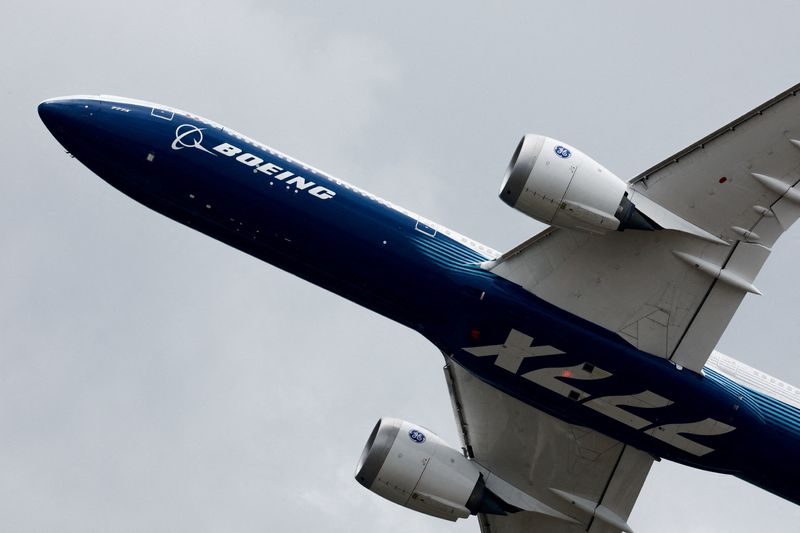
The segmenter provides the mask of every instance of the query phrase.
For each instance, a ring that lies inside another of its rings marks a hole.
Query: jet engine
[[[637,209],[628,198],[628,184],[588,156],[571,146],[551,138],[538,135],[528,134],[522,138],[508,166],[500,192],[500,198],[511,207],[542,222],[562,227],[598,233],[614,230],[635,229],[650,230],[659,229],[658,225]]]
[[[503,514],[519,511],[518,507],[507,503],[486,487],[484,475],[480,467],[444,442],[440,437],[426,429],[398,419],[382,418],[375,426],[362,452],[355,474],[356,480],[371,491],[393,502],[429,515],[453,521],[478,513]]]

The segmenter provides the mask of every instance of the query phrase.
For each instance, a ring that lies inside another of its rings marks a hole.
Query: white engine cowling
[[[507,169],[500,192],[501,199],[510,206],[542,222],[568,228],[598,233],[614,230],[635,229],[653,230],[658,229],[658,225],[638,211],[628,199],[627,183],[575,148],[554,139],[538,135],[527,134],[520,142]]]
[[[453,521],[479,512],[493,514],[504,514],[521,510],[505,502],[485,486],[483,474],[476,464],[448,445],[434,433],[405,421],[383,417],[375,426],[360,457],[355,476],[358,482],[373,492],[393,502],[429,515]]]

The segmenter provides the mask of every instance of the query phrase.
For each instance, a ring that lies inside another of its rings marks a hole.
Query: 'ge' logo
[[[409,432],[409,437],[414,441],[421,444],[425,442],[426,438],[424,434],[420,431],[415,429],[411,429]]]
[[[565,159],[571,156],[571,151],[565,147],[559,145],[554,148],[555,153],[560,157]]]

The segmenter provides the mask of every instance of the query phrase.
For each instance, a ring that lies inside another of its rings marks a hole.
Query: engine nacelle
[[[542,222],[562,227],[600,233],[612,230],[637,229],[651,230],[659,228],[651,219],[642,215],[628,199],[628,184],[579,150],[554,139],[538,135],[528,134],[522,138],[513,156],[506,172],[500,192],[501,199],[515,209]]]
[[[383,417],[375,426],[360,457],[355,476],[358,482],[373,492],[393,502],[429,515],[453,521],[476,513],[505,514],[521,510],[507,503],[486,487],[483,475],[479,466],[448,445],[434,433],[405,421]]]

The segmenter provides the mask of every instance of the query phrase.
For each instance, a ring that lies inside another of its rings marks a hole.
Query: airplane
[[[428,428],[397,418],[381,417],[369,437],[356,467],[356,481],[387,500],[428,515],[453,521],[476,514],[482,532],[632,532],[627,521],[653,461],[665,459],[700,469],[733,475],[795,503],[800,503],[800,390],[714,349],[746,293],[761,294],[753,283],[776,241],[800,217],[800,88],[799,84],[633,178],[622,179],[573,146],[543,135],[526,134],[515,149],[498,193],[504,203],[550,227],[504,254],[212,121],[171,107],[123,97],[82,95],[50,99],[37,106],[44,124],[67,152],[116,189],[161,214],[422,333],[440,352],[462,446],[453,448]]]

